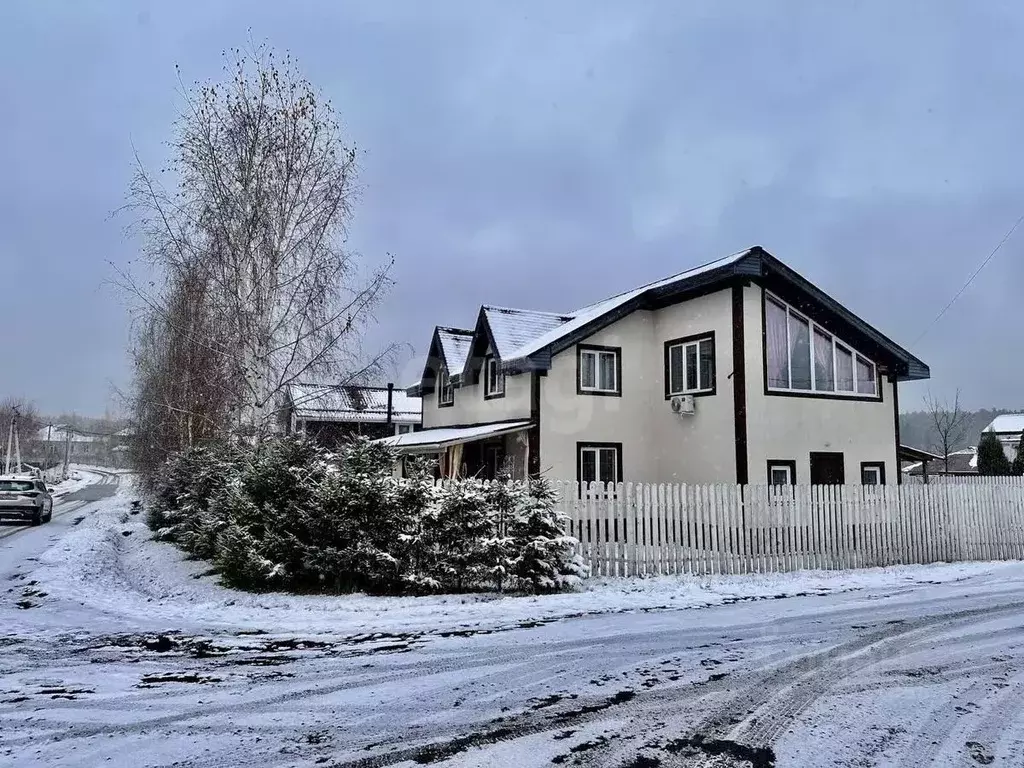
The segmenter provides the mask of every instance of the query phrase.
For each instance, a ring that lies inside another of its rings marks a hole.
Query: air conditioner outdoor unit
[[[695,401],[693,395],[682,395],[680,396],[675,396],[671,398],[671,408],[673,412],[681,416],[695,414]]]

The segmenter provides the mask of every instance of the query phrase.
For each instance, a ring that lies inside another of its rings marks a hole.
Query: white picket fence
[[[568,533],[580,540],[579,550],[595,576],[778,572],[805,569],[840,569],[900,564],[1024,558],[1024,479],[1018,477],[959,483],[949,482],[879,486],[796,486],[637,484],[561,484],[561,509],[568,517]]]

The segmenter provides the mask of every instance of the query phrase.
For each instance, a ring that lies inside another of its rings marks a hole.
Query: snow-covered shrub
[[[517,553],[512,568],[520,589],[537,593],[561,591],[576,588],[587,574],[587,569],[575,549],[578,540],[565,534],[566,516],[554,508],[557,498],[554,487],[545,477],[530,479],[525,501],[519,508],[509,527],[509,534],[514,540]]]
[[[460,592],[479,587],[487,582],[490,574],[486,541],[494,536],[494,524],[487,505],[487,493],[483,481],[472,478],[447,481],[439,488],[433,503],[424,513],[421,525],[421,572],[435,580],[446,590]]]
[[[274,563],[262,555],[262,542],[257,540],[249,531],[239,525],[229,524],[217,538],[217,553],[213,562],[219,573],[228,585],[252,591],[261,591],[272,587],[279,572]]]
[[[513,480],[508,474],[503,474],[485,488],[485,498],[492,529],[490,534],[483,539],[482,543],[490,583],[499,593],[508,586],[517,556],[517,541],[509,532],[510,526],[516,518],[518,511],[526,506],[529,500],[527,483]]]

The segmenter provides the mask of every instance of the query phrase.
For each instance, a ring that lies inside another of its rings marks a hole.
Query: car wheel
[[[31,519],[31,525],[36,526],[40,525],[42,521],[41,510],[36,510],[33,515]]]
[[[47,513],[43,521],[43,522],[47,523],[51,522],[52,518],[52,507]]]

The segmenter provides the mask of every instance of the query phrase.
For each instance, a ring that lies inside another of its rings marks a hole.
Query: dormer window
[[[442,367],[439,374],[438,381],[438,407],[448,407],[454,405],[454,390],[447,367]]]
[[[501,370],[500,361],[493,355],[487,355],[484,360],[483,373],[484,371],[484,394],[485,398],[495,398],[504,396],[505,392],[505,375]]]

